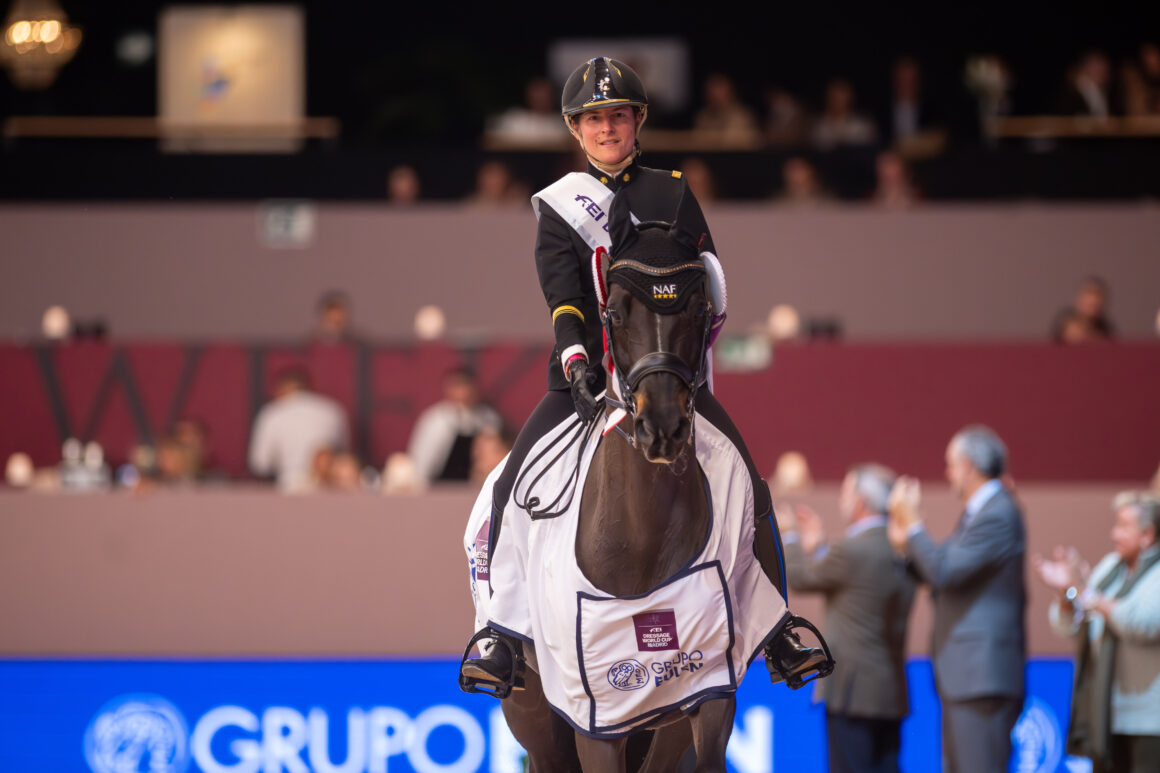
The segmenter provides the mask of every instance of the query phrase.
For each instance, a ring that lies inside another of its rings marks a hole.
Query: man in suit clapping
[[[950,773],[1005,773],[1011,749],[1010,734],[1020,714],[1024,697],[1025,609],[1024,561],[1026,540],[1023,515],[1016,500],[1000,479],[1006,469],[1006,447],[992,430],[976,425],[959,430],[946,448],[946,476],[954,493],[964,502],[964,512],[953,534],[939,544],[926,531],[920,513],[921,494],[917,480],[901,477],[890,496],[888,535],[893,548],[907,558],[932,592],[935,612],[932,639],[932,661],[937,690],[941,701],[944,769]]]
[[[839,508],[847,526],[843,535],[826,544],[819,516],[806,507],[779,506],[778,515],[785,543],[786,570],[789,586],[796,591],[825,593],[826,603],[825,633],[837,663],[833,675],[818,684],[818,696],[826,705],[829,769],[834,773],[897,773],[902,721],[908,711],[905,653],[907,623],[917,583],[904,561],[895,554],[886,536],[888,498],[896,475],[890,470],[878,464],[860,464],[848,470],[839,493]]]

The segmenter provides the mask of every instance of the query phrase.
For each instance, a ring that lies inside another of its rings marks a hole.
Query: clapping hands
[[[1050,560],[1039,554],[1032,555],[1032,566],[1035,573],[1046,586],[1058,592],[1062,596],[1069,587],[1082,588],[1086,583],[1091,567],[1085,562],[1074,547],[1055,546]]]
[[[825,542],[825,532],[821,517],[808,506],[800,505],[797,509],[797,515],[799,526],[799,534],[803,551],[807,555],[812,555]]]
[[[919,509],[921,502],[921,487],[919,481],[913,477],[901,476],[895,483],[888,500],[889,520],[887,528],[887,536],[894,550],[900,554],[905,554],[911,528],[922,521]]]
[[[799,505],[783,502],[776,509],[779,528],[784,534],[796,533],[803,551],[807,556],[813,553],[825,542],[825,533],[821,518],[813,509],[803,505]]]

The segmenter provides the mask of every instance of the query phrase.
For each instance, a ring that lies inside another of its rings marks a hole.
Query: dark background
[[[1117,2],[1071,6],[1055,3],[758,4],[754,9],[731,3],[612,4],[548,3],[402,4],[306,0],[307,115],[338,117],[342,128],[338,140],[312,140],[296,155],[229,156],[161,154],[154,140],[68,140],[8,137],[0,154],[0,200],[256,199],[278,197],[359,200],[383,199],[387,172],[402,163],[419,170],[424,198],[450,201],[473,191],[475,171],[488,158],[503,159],[530,190],[538,190],[576,162],[566,153],[486,153],[479,146],[486,117],[522,102],[525,82],[546,72],[548,46],[560,38],[675,36],[688,42],[694,102],[683,114],[650,113],[649,128],[688,128],[706,75],[720,71],[735,80],[742,100],[764,119],[765,92],[775,85],[789,90],[810,110],[819,109],[825,83],[839,75],[853,81],[859,110],[877,115],[887,104],[891,63],[902,54],[916,57],[923,70],[924,89],[949,137],[944,154],[912,164],[913,176],[929,200],[1132,199],[1160,197],[1160,142],[1155,138],[1090,138],[1033,144],[1018,139],[984,146],[979,137],[976,105],[963,84],[964,61],[972,54],[997,53],[1013,72],[1013,112],[1030,116],[1052,112],[1076,57],[1095,47],[1108,54],[1115,74],[1142,42],[1160,39],[1159,4]],[[156,115],[156,55],[134,67],[117,58],[117,44],[127,33],[154,32],[161,3],[64,0],[63,8],[85,37],[77,54],[46,92],[21,92],[0,76],[0,120],[10,115],[147,116]],[[781,187],[781,164],[789,154],[806,154],[839,199],[864,200],[874,188],[874,148],[822,153],[785,148],[740,152],[706,152],[723,198],[766,199]],[[680,169],[686,153],[649,152],[647,128],[642,138],[648,166]]]
[[[803,4],[763,3],[746,10],[734,3],[477,3],[473,4],[377,3],[307,0],[307,107],[309,115],[338,117],[343,123],[343,146],[379,147],[400,143],[474,145],[487,115],[521,102],[524,82],[545,71],[547,45],[556,38],[606,36],[678,36],[688,41],[695,92],[708,73],[721,71],[736,80],[743,100],[758,109],[766,86],[781,85],[816,107],[826,80],[839,75],[851,79],[865,108],[885,98],[891,60],[905,53],[916,57],[923,66],[926,83],[952,110],[966,95],[961,83],[964,60],[971,53],[997,52],[1009,62],[1016,78],[1015,107],[1022,114],[1048,111],[1063,83],[1067,67],[1087,48],[1101,48],[1116,62],[1133,54],[1140,43],[1160,37],[1158,4],[1113,2],[1072,6],[1045,2]],[[155,59],[134,67],[119,62],[115,45],[125,33],[156,30],[157,13],[165,3],[142,1],[63,0],[63,9],[86,34],[77,55],[46,93],[21,93],[5,77],[0,83],[0,114],[151,115],[156,112]],[[689,123],[690,115],[675,115],[664,122],[676,127]]]

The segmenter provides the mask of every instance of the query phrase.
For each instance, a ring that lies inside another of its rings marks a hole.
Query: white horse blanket
[[[673,709],[690,710],[701,701],[735,691],[748,665],[788,615],[785,602],[753,556],[753,495],[751,477],[732,442],[699,414],[695,420],[696,457],[707,479],[712,519],[705,546],[687,567],[659,586],[640,596],[614,597],[595,589],[577,566],[574,548],[584,479],[601,436],[599,425],[586,444],[575,443],[528,492],[528,485],[561,447],[540,456],[554,441],[577,431],[575,418],[562,423],[539,442],[525,458],[529,474],[522,475],[504,512],[501,533],[489,567],[487,559],[493,483],[504,465],[493,471],[475,504],[464,537],[476,610],[476,630],[487,624],[533,644],[546,697],[552,707],[583,734],[606,738],[622,736]],[[532,495],[551,503],[579,461],[580,475],[570,504],[559,517],[532,520],[517,504]],[[622,442],[612,436],[603,442]]]

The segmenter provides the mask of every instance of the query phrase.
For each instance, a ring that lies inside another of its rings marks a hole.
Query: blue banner
[[[0,770],[10,773],[381,773],[517,773],[522,770],[522,751],[511,737],[494,698],[461,693],[456,684],[456,661],[438,659],[373,661],[213,661],[0,660]],[[728,750],[729,769],[737,773],[826,772],[825,711],[811,700],[811,691],[772,687],[757,668],[739,690],[735,727]],[[1010,770],[1019,773],[1077,773],[1087,761],[1068,759],[1063,749],[1072,670],[1068,660],[1038,659],[1028,663],[1028,702],[1013,735],[1016,743]],[[912,714],[903,725],[903,769],[911,773],[940,770],[939,710],[928,660],[913,660],[908,667]]]

